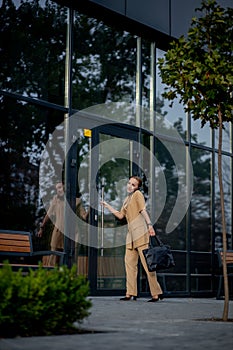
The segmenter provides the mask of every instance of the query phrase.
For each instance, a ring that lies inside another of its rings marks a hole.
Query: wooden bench
[[[42,257],[50,255],[55,255],[60,257],[60,266],[63,263],[64,253],[59,251],[52,251],[48,250],[44,251],[33,251],[33,246],[32,235],[30,232],[20,231],[4,230],[0,230],[0,255],[1,259],[0,266],[3,266],[4,263],[3,260],[10,260],[13,258],[17,258],[34,257],[38,257],[38,262],[35,264],[26,263],[23,261],[9,262],[12,268],[16,270],[20,268],[25,269],[23,270],[30,268],[34,269],[38,268],[40,262]],[[44,266],[47,268],[54,268],[54,266]]]
[[[228,278],[233,276],[233,250],[227,250],[226,253],[226,261],[228,273],[227,272]],[[221,272],[221,274],[216,277],[219,277],[219,281],[217,293],[216,299],[221,299],[221,293],[223,285],[223,275]],[[223,251],[221,250],[217,250],[218,261],[219,263],[219,267],[221,270],[222,273],[223,260]],[[231,270],[232,272],[229,271]]]

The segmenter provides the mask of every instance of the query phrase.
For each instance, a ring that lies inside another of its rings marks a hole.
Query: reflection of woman
[[[140,257],[141,262],[146,272],[152,297],[148,302],[155,302],[162,298],[162,291],[157,279],[155,272],[149,272],[147,266],[144,256],[142,252],[144,249],[148,248],[149,240],[149,235],[154,237],[155,233],[148,214],[145,208],[145,201],[143,196],[139,189],[142,185],[142,181],[138,176],[133,176],[129,178],[127,186],[128,195],[124,201],[120,211],[115,210],[113,207],[104,201],[100,203],[119,219],[126,218],[128,225],[128,231],[126,239],[125,267],[126,269],[126,296],[120,300],[126,300],[126,301],[131,299],[136,300],[137,294],[137,275],[138,271],[137,267],[138,263],[138,257]]]
[[[40,225],[40,229],[38,233],[38,237],[42,237],[44,228],[46,224],[52,216],[54,221],[54,225],[50,244],[51,248],[51,251],[64,251],[64,185],[61,181],[56,184],[56,190],[57,194],[53,198],[50,204],[48,211],[43,220],[42,224]],[[85,211],[84,207],[82,206],[82,202],[79,196],[76,200],[76,214],[86,222],[89,212]],[[59,264],[59,256],[51,255],[51,256],[43,258],[43,265],[48,266],[54,266]]]
[[[64,228],[64,186],[62,182],[58,182],[56,185],[56,190],[57,194],[53,198],[50,204],[48,211],[43,220],[40,226],[40,229],[38,233],[38,237],[42,237],[46,223],[49,221],[50,217],[53,217],[54,225],[50,244],[51,248],[51,251],[63,251],[64,247],[64,238],[63,234]],[[51,256],[43,258],[43,265],[56,266],[54,265],[59,264],[59,256],[51,255]]]

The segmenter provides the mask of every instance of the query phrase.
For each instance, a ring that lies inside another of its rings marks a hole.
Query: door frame
[[[91,144],[93,148],[100,144],[100,134],[103,134],[115,137],[117,137],[132,141],[139,142],[140,137],[141,133],[137,127],[124,124],[116,123],[111,123],[102,125],[92,129],[92,139]],[[119,289],[115,290],[107,289],[97,289],[97,280],[98,258],[98,249],[92,246],[88,246],[88,278],[90,286],[91,295],[122,295],[126,289]],[[98,213],[96,209],[96,205],[91,205],[90,222],[90,236],[97,238],[98,224],[97,216],[98,218]],[[97,171],[99,162],[95,151],[95,159],[91,159],[91,166],[90,175],[91,179],[93,179]],[[96,203],[98,199],[96,197],[96,191],[93,191],[93,194],[90,194],[90,196],[92,203]],[[136,171],[136,166],[137,165],[133,164],[132,172]],[[94,186],[94,180],[92,180],[92,185],[91,187]]]

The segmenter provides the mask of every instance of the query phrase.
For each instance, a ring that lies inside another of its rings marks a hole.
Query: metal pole
[[[138,37],[137,40],[137,54],[136,73],[136,126],[140,128],[141,124],[141,115],[142,95],[142,41],[140,37]]]
[[[155,103],[156,79],[156,51],[155,42],[151,43],[150,62],[150,129],[153,133],[153,137],[150,137],[150,186],[149,190],[151,207],[150,211],[151,213],[151,219],[154,224],[155,221],[155,214],[156,210],[155,199],[156,201],[155,194],[155,162],[154,158],[155,152],[155,125],[156,107]]]
[[[68,113],[64,115],[65,135],[65,152],[66,156],[65,161],[65,174],[64,178],[65,192],[66,202],[65,200],[64,217],[64,250],[66,254],[65,257],[65,264],[70,267],[73,263],[74,247],[74,242],[69,238],[74,236],[76,232],[72,233],[72,230],[75,230],[75,223],[73,226],[70,219],[69,210],[69,206],[75,211],[75,201],[76,193],[74,193],[75,188],[73,183],[74,179],[74,170],[76,170],[75,159],[72,159],[71,149],[72,145],[72,138],[70,124],[70,117],[72,113],[72,53],[73,49],[72,45],[73,37],[73,24],[74,12],[72,8],[68,8],[67,19],[67,26],[66,49],[65,76],[65,93],[64,104],[67,109],[68,107]],[[76,182],[76,176],[75,178],[75,184]]]
[[[101,206],[101,256],[103,256],[104,250],[104,208],[105,207]],[[101,200],[104,201],[104,183],[102,180],[101,189]]]
[[[142,108],[142,41],[141,37],[137,37],[137,53],[136,74],[136,125],[139,129],[138,140],[137,145],[137,149],[135,150],[136,154],[136,164],[138,164],[138,167],[141,174],[142,165],[141,167],[142,160],[141,157],[141,148],[140,146],[142,141],[141,128]]]

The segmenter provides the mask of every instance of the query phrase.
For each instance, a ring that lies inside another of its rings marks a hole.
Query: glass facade
[[[135,31],[124,30],[85,13],[74,11],[53,1],[7,1],[0,4],[1,47],[0,56],[2,64],[0,85],[1,131],[0,153],[1,157],[1,229],[26,230],[32,232],[36,249],[49,247],[52,221],[41,240],[37,236],[38,228],[53,194],[57,168],[61,169],[60,177],[66,182],[68,203],[81,194],[84,208],[88,213],[88,223],[80,220],[78,230],[74,232],[76,239],[71,238],[75,243],[69,246],[72,263],[78,264],[78,272],[89,277],[92,294],[123,294],[125,286],[124,253],[125,223],[116,221],[111,214],[102,211],[99,201],[102,197],[119,210],[124,197],[125,180],[132,174],[136,173],[143,177],[143,190],[151,217],[161,239],[172,247],[176,264],[175,268],[157,275],[166,295],[199,295],[216,293],[215,271],[216,267],[215,250],[222,246],[217,150],[218,144],[218,131],[212,131],[208,125],[201,129],[200,123],[184,113],[183,107],[177,99],[172,107],[161,97],[164,90],[156,64],[158,59],[164,55],[163,49],[143,36],[139,37]],[[223,144],[223,159],[225,202],[228,242],[228,248],[232,247],[232,124],[225,125]],[[138,284],[141,296],[149,292],[145,272],[140,265]],[[70,134],[73,141],[68,153],[64,156],[63,146],[66,141],[67,122],[72,116]],[[54,149],[54,134],[56,130],[56,146]]]

